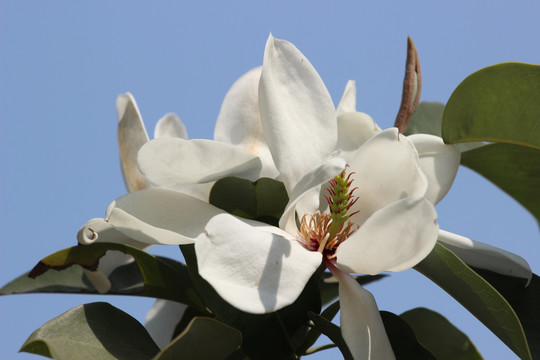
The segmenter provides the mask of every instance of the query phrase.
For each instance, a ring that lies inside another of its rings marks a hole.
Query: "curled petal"
[[[339,270],[340,269],[330,269],[339,282],[339,292],[341,313],[340,317],[341,331],[344,339],[352,355],[355,360],[383,359],[386,360],[396,359],[384,327],[375,299],[371,293],[360,286],[350,275]]]
[[[327,89],[316,71],[302,53],[290,43],[270,36],[266,45],[263,66],[259,88],[259,103],[264,135],[277,168],[280,172],[280,178],[284,183],[287,191],[291,191],[298,181],[303,175],[326,159],[334,150],[337,138],[336,112]]]
[[[100,218],[95,218],[88,221],[79,231],[77,235],[78,243],[82,245],[88,245],[96,241],[117,243],[129,245],[137,248],[143,250],[149,246],[147,243],[143,243],[132,239],[116,229],[104,219]]]
[[[458,148],[454,145],[446,145],[441,138],[436,136],[425,134],[415,134],[408,137],[414,144],[419,154],[420,167],[428,180],[428,188],[425,196],[434,204],[438,203],[448,192],[454,180],[458,170],[460,162],[461,154]]]
[[[254,180],[258,178],[261,168],[260,159],[238,147],[232,145],[210,140],[187,140],[179,138],[159,138],[151,141],[141,148],[138,155],[138,162],[140,170],[154,186],[168,188],[176,184],[187,184],[211,182],[226,176],[235,176]]]
[[[177,137],[181,138],[186,139],[188,138],[187,131],[184,125],[177,115],[173,113],[168,113],[157,122],[154,132],[154,138],[167,137]]]
[[[423,197],[427,191],[428,182],[419,165],[418,154],[412,142],[406,137],[398,133],[397,128],[390,128],[374,136],[359,148],[350,162],[348,171],[352,173],[353,186],[358,188],[355,193],[359,200],[351,207],[350,212],[359,211],[354,220],[359,226],[376,211],[395,201],[409,197]]]
[[[139,172],[136,161],[137,157],[137,153],[141,146],[145,144],[149,139],[140,113],[134,98],[129,92],[118,96],[116,103],[117,114],[118,118],[118,128],[117,132],[122,171],[126,188],[130,191],[135,191],[147,188],[149,185],[145,177]]]
[[[438,234],[438,226],[435,222],[437,215],[432,204],[424,198],[406,198],[391,204],[376,212],[354,233],[337,248],[337,263],[340,268],[352,273],[377,274],[384,271],[402,271],[413,267],[430,253],[436,242]],[[356,216],[351,216],[353,221]]]
[[[157,299],[153,306],[146,315],[145,322],[145,326],[155,343],[162,349],[171,342],[176,327],[180,321],[187,307],[185,304],[161,299]]]
[[[439,230],[438,240],[469,265],[488,270],[504,275],[525,278],[529,283],[532,278],[532,271],[526,260],[517,255],[499,248],[458,235],[443,230]]]
[[[341,99],[336,110],[337,116],[350,112],[356,112],[356,82],[353,80],[349,80],[346,85]]]
[[[304,214],[310,214],[315,212],[319,206],[319,192],[320,186],[339,174],[345,168],[346,164],[345,160],[339,157],[334,157],[326,161],[310,171],[302,177],[289,195],[289,201],[280,220],[280,228],[292,234],[296,233],[297,229],[295,219],[296,213],[300,219]]]
[[[119,231],[131,238],[143,243],[172,245],[193,243],[197,237],[203,233],[207,222],[214,216],[223,212],[212,205],[188,195],[172,190],[154,188],[127,194],[114,201],[108,208],[106,215],[107,221]]]
[[[271,228],[265,225],[258,227],[234,217],[228,214],[222,214],[211,218],[206,227],[206,235],[197,239],[195,248],[200,276],[209,282],[221,297],[236,308],[249,313],[264,313],[276,311],[294,302],[301,293],[309,279],[320,265],[322,258],[320,253],[307,251],[291,236],[276,228]]]
[[[381,132],[381,130],[370,116],[361,112],[351,112],[338,115],[338,135],[337,148],[343,151],[341,155],[349,160],[359,147],[372,137]]]

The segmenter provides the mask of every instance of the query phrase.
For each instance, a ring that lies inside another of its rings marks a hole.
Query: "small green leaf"
[[[419,342],[427,349],[439,360],[453,360],[457,359],[466,360],[479,360],[483,359],[479,352],[469,338],[462,332],[441,315],[431,310],[424,308],[415,308],[400,315],[400,317],[408,323],[414,331]]]
[[[330,272],[324,272],[319,279],[319,285],[321,296],[321,303],[323,306],[329,303],[338,297],[339,293],[339,285],[337,281]],[[364,285],[379,280],[389,275],[381,274],[377,275],[369,275],[353,276],[360,285]]]
[[[397,359],[404,360],[437,360],[430,351],[429,351],[419,343],[413,330],[407,322],[406,322],[397,315],[387,311],[380,311],[381,318],[392,347],[392,349]]]
[[[504,63],[482,69],[467,77],[455,90],[451,96],[445,108],[442,125],[442,136],[446,143],[451,143],[478,141],[499,142],[510,143],[540,149],[540,128],[539,124],[540,108],[540,66],[520,63]]]
[[[520,322],[515,312],[505,299],[485,280],[470,268],[453,253],[437,242],[433,251],[424,260],[413,268],[430,279],[453,297],[486,326],[522,359],[532,359],[524,332]]]
[[[526,334],[532,355],[534,359],[540,359],[540,277],[534,274],[529,284],[525,286],[526,281],[520,278],[501,275],[482,269],[475,269],[478,273],[500,292],[510,303],[520,319]]]
[[[417,107],[406,130],[405,135],[410,135],[420,133],[425,134],[429,134],[441,137],[441,128],[442,118],[445,106],[443,103],[437,102],[420,102]]]
[[[483,146],[479,148],[464,152],[461,159],[461,163],[482,175],[507,193],[515,199],[535,216],[538,222],[540,222],[540,149],[536,149],[512,144],[497,143]],[[540,112],[537,117],[540,125]]]
[[[98,293],[86,278],[81,267],[92,270],[96,269],[99,259],[109,250],[115,250],[131,255],[134,259],[133,263],[115,269],[109,277],[111,288],[107,294],[120,295],[133,295],[160,298],[180,302],[195,307],[204,312],[204,307],[194,289],[185,265],[170,259],[155,257],[143,251],[127,245],[112,243],[96,243],[89,245],[77,246],[59,251],[41,260],[28,275],[23,275],[4,286],[0,291],[1,295],[20,293],[51,292],[86,293]]]
[[[313,346],[322,333],[321,333],[320,329],[316,327],[312,327],[308,332],[306,336],[302,345],[298,349],[298,353],[301,354],[307,353],[308,349]],[[320,316],[329,321],[332,321],[335,316],[340,310],[340,304],[339,299],[325,309],[320,315]]]
[[[322,316],[316,314],[312,312],[309,312],[309,317],[313,322],[316,328],[338,346],[345,360],[354,360],[354,359],[341,333],[341,329],[336,325]]]
[[[190,360],[194,359],[215,360],[221,360],[225,359],[239,348],[242,342],[242,336],[239,331],[231,327],[216,320],[205,317],[194,317],[183,332],[179,335],[157,355],[152,360]]]
[[[75,359],[86,360],[104,359],[146,360],[150,359],[160,350],[143,326],[131,316],[107,303],[98,302],[78,306],[49,321],[33,333],[22,346],[21,351],[45,356],[59,360],[70,360]]]
[[[283,212],[288,201],[288,196],[283,183],[269,178],[262,178],[254,182],[244,179],[233,177],[227,177],[217,181],[212,188],[210,193],[209,202],[213,205],[226,211],[231,214],[249,219],[253,219],[268,223],[276,226]]]

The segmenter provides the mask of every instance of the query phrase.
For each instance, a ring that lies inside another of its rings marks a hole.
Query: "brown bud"
[[[420,97],[422,81],[421,74],[420,64],[417,50],[411,38],[408,37],[406,68],[403,84],[402,101],[395,122],[394,126],[398,128],[400,133],[404,133],[418,104]]]

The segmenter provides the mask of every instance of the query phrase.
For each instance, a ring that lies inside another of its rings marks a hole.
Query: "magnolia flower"
[[[356,151],[347,168],[345,159],[332,157],[338,136],[336,112],[326,88],[314,68],[292,44],[270,37],[267,43],[259,90],[260,114],[264,135],[281,180],[285,183],[290,200],[281,219],[279,228],[233,216],[185,193],[162,188],[145,190],[125,195],[111,204],[107,211],[105,224],[133,239],[151,244],[194,244],[200,273],[225,300],[241,310],[254,313],[273,312],[294,302],[323,260],[339,280],[342,305],[341,323],[343,335],[355,358],[392,358],[393,354],[373,296],[354,281],[348,272],[374,274],[384,271],[401,271],[412,267],[426,256],[434,246],[437,234],[436,214],[432,204],[426,197],[428,182],[419,165],[418,155],[412,143],[395,129],[389,129],[373,137]],[[175,143],[157,139],[143,146],[138,157],[139,168],[148,179],[167,179],[174,175],[176,165],[190,160]],[[328,202],[319,202],[321,186],[331,179]],[[344,208],[338,209],[338,184],[347,200]],[[159,152],[161,161],[157,166],[153,160]],[[357,187],[352,194],[351,181]]]

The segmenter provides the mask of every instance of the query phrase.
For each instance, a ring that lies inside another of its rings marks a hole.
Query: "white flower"
[[[318,209],[325,211],[326,204],[319,202],[320,187],[345,169],[345,160],[331,157],[338,137],[336,113],[327,90],[313,67],[292,44],[269,37],[259,88],[259,104],[264,136],[290,199],[278,228],[235,217],[189,195],[165,189],[150,189],[129,194],[110,204],[106,215],[108,224],[124,234],[141,242],[168,244],[195,243],[199,272],[225,300],[242,310],[255,313],[274,311],[294,302],[323,259],[328,263],[340,282],[343,335],[356,358],[387,358],[394,357],[373,297],[359,286],[346,272],[371,273],[405,270],[413,266],[431,251],[437,236],[436,213],[426,194],[428,183],[419,166],[418,155],[412,143],[394,129],[387,130],[372,138],[355,152],[348,169],[358,188],[355,194],[359,199],[349,207],[348,231],[336,233],[340,236],[339,246],[331,246],[333,239],[323,234],[317,240],[323,248],[314,252],[305,236],[307,225],[297,227],[295,218],[313,219],[318,227]],[[148,179],[172,178],[171,166],[189,161],[189,155],[177,150],[172,142],[154,141],[142,147],[138,160],[140,169]],[[144,153],[161,153],[162,162],[158,167],[148,163],[155,158]]]

